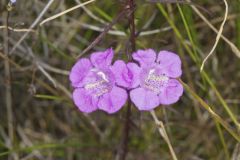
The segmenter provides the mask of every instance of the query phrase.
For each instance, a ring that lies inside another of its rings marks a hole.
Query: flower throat
[[[156,74],[154,69],[151,69],[148,74],[144,82],[144,87],[145,87],[150,90],[158,94],[161,93],[161,92],[163,88],[167,83],[169,79],[168,77],[163,74],[157,75],[159,74]]]

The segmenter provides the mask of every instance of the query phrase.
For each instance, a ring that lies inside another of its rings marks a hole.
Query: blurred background
[[[64,14],[68,9],[89,1],[77,0],[19,0],[14,4],[10,4],[8,0],[0,0],[0,159],[27,160],[86,160],[117,159],[118,151],[122,137],[122,132],[125,120],[126,107],[117,113],[112,115],[99,111],[86,115],[80,112],[74,105],[71,99],[72,89],[68,78],[69,70],[77,60],[76,56],[87,57],[94,51],[103,50],[112,46],[115,51],[115,59],[123,59],[127,61],[127,54],[130,50],[130,39],[129,18],[131,13],[126,13],[120,19],[115,18],[128,6],[128,0],[97,0]],[[156,109],[156,115],[164,124],[173,148],[179,160],[240,160],[240,130],[239,126],[240,114],[240,58],[240,0],[228,0],[228,14],[225,13],[226,5],[223,0],[205,0],[183,1],[179,2],[159,0],[160,1],[135,0],[134,20],[136,25],[136,49],[152,48],[156,50],[169,50],[177,53],[181,57],[183,73],[182,80],[186,84],[184,94],[179,102],[170,106],[161,106]],[[132,105],[132,111],[128,144],[128,153],[126,159],[133,160],[165,160],[174,159],[171,155],[167,144],[158,132],[157,127],[149,112],[140,112]],[[204,70],[200,73],[200,67],[204,58],[208,55],[214,44],[221,25],[225,16],[226,20],[221,37],[213,54],[205,63]],[[63,15],[51,20],[43,21],[59,13]],[[98,37],[100,41],[96,45],[92,42]],[[111,24],[113,25],[110,30],[105,31]],[[86,51],[89,46],[92,47]]]

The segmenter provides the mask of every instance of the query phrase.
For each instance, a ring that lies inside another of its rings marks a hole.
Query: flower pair
[[[160,105],[160,104],[167,105],[177,102],[183,93],[183,88],[176,78],[180,77],[182,73],[181,68],[181,61],[177,54],[167,51],[160,51],[157,55],[153,49],[139,50],[132,54],[133,59],[139,63],[139,64],[131,62],[127,63],[121,60],[117,60],[113,65],[112,61],[114,53],[112,49],[108,49],[102,52],[96,52],[91,54],[90,59],[82,58],[74,65],[70,73],[70,80],[73,87],[74,87],[73,98],[75,104],[82,112],[89,113],[99,109],[111,114],[116,112],[122,108],[128,99],[128,93],[130,94],[130,98],[139,110],[151,110]]]

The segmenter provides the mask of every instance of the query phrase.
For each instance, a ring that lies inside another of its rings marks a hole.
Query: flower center
[[[110,91],[112,87],[111,83],[108,77],[104,72],[96,70],[91,70],[90,73],[91,71],[90,78],[90,82],[89,82],[83,87],[93,95],[97,97],[98,97]]]
[[[144,81],[144,87],[158,94],[161,93],[165,86],[167,85],[169,78],[163,74],[159,75],[155,73],[155,69],[151,69],[148,74],[145,80]]]

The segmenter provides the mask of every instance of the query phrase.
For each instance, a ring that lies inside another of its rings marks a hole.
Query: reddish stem
[[[128,147],[129,137],[131,118],[131,103],[132,105],[130,98],[128,98],[128,102],[126,116],[125,122],[122,135],[122,138],[118,152],[117,158],[115,159],[120,160],[125,160],[128,152]],[[131,49],[131,53],[135,51],[136,47],[135,32],[135,28],[134,15],[135,5],[134,0],[128,0],[127,7],[129,7],[130,11],[129,23],[130,33],[131,33],[130,36]],[[132,58],[130,54],[128,61],[132,61]],[[128,94],[129,96],[129,91]]]

